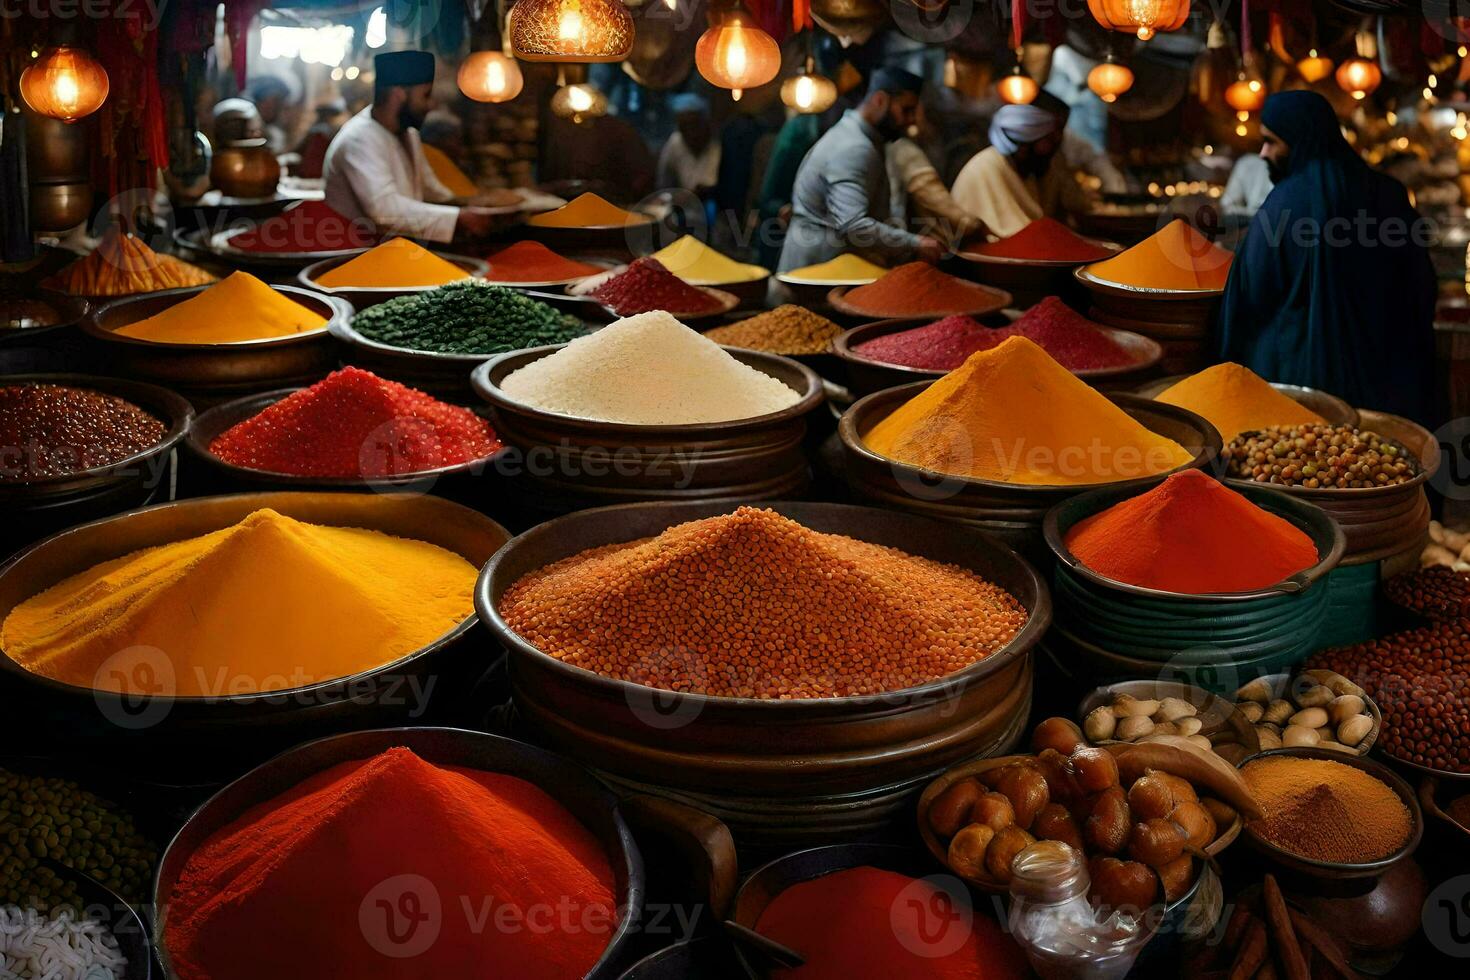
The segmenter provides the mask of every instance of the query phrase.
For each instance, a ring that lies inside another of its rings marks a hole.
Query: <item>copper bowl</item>
[[[313,383],[337,366],[336,352],[330,332],[333,323],[347,319],[351,311],[344,301],[299,287],[274,285],[273,289],[326,318],[327,323],[320,328],[288,336],[224,344],[182,344],[160,343],[118,335],[116,330],[159,313],[206,290],[208,285],[160,291],[115,299],[94,312],[82,327],[85,333],[99,345],[109,363],[120,372],[170,386],[202,408],[247,394]]]
[[[267,198],[275,194],[281,174],[280,165],[264,139],[244,141],[214,149],[210,170],[211,183],[226,196],[243,199]]]
[[[31,183],[29,196],[31,224],[36,230],[58,232],[73,228],[87,220],[93,201],[93,190],[88,182],[69,183]]]

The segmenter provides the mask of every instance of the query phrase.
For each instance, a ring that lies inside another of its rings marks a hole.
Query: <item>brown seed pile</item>
[[[1386,783],[1362,769],[1332,761],[1281,756],[1269,756],[1245,763],[1241,775],[1266,816],[1250,826],[1263,839],[1304,858],[1331,863],[1368,863],[1389,856],[1406,842],[1412,830],[1411,815],[1402,800]]]
[[[1433,566],[1395,576],[1384,582],[1383,588],[1385,599],[1432,622],[1451,622],[1470,615],[1470,576],[1443,566]]]
[[[820,354],[828,351],[834,338],[842,332],[842,328],[826,318],[799,306],[787,304],[732,324],[707,331],[704,335],[718,344],[785,355],[798,354]]]
[[[167,432],[164,423],[125,399],[89,390],[65,386],[38,384],[0,386],[0,482],[19,482],[53,477],[111,464],[159,443]]]
[[[1336,670],[1360,686],[1378,703],[1383,715],[1383,727],[1376,745],[1389,755],[1421,765],[1459,773],[1470,773],[1470,621],[1458,620],[1394,634],[1358,645],[1324,650],[1310,658],[1308,666]]]
[[[1324,424],[1277,426],[1241,434],[1224,449],[1229,476],[1263,483],[1310,488],[1362,488],[1407,483],[1420,472],[1419,461],[1402,444],[1367,430]]]
[[[548,655],[599,674],[663,690],[760,699],[819,698],[877,694],[930,682],[975,663],[1007,645],[1026,622],[1027,612],[1014,597],[968,570],[839,535],[819,533],[768,510],[743,507],[730,514],[675,526],[654,538],[591,549],[523,577],[501,599],[500,614],[516,633]]]

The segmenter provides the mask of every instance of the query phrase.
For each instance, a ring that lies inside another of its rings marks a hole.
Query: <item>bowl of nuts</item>
[[[1232,765],[1237,765],[1261,749],[1255,728],[1242,711],[1228,700],[1193,685],[1169,681],[1133,680],[1115,683],[1098,688],[1082,700],[1079,710],[1084,736],[1094,745],[1157,741],[1169,736],[1181,737],[1202,750],[1215,752]]]
[[[1235,708],[1254,727],[1260,751],[1281,748],[1320,748],[1358,756],[1366,755],[1374,744],[1382,727],[1382,715],[1378,705],[1357,685],[1342,675],[1330,670],[1314,669],[1294,674],[1278,674],[1259,677],[1237,690]]]

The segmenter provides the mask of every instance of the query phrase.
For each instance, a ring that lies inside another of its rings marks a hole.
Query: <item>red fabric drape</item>
[[[168,153],[161,86],[159,80],[159,27],[142,17],[121,15],[96,19],[96,56],[109,75],[109,96],[98,114],[99,152],[94,157],[95,183],[111,196],[136,188],[153,188],[157,170],[168,166]],[[130,5],[127,9],[141,11],[141,5]]]

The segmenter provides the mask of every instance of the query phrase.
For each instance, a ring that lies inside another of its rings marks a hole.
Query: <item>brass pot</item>
[[[255,105],[246,98],[229,98],[216,104],[213,111],[213,143],[217,146],[237,145],[246,142],[264,138],[265,134],[263,122]]]
[[[93,193],[89,183],[83,180],[78,182],[49,184],[31,183],[30,190],[31,223],[33,229],[39,231],[59,232],[75,227],[87,220],[93,200]]]
[[[92,128],[84,123],[65,123],[60,120],[36,113],[26,113],[26,160],[29,177],[33,182],[56,183],[84,183],[88,181],[90,160],[89,143]]]
[[[224,195],[237,198],[262,198],[274,195],[281,173],[279,163],[268,147],[265,140],[261,139],[224,147],[215,151],[210,169],[211,181]]]

